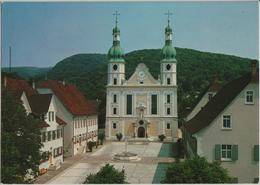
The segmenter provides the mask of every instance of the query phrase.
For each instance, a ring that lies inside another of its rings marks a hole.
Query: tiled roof
[[[183,125],[188,131],[191,134],[193,134],[208,126],[231,102],[250,82],[255,83],[259,81],[258,76],[258,71],[256,74],[252,76],[251,72],[239,78],[232,81],[226,85],[208,102],[195,117],[190,120]]]
[[[60,100],[67,109],[68,111],[74,115],[90,115],[97,114],[96,106],[91,102],[86,99],[83,95],[75,86],[70,84],[66,85],[64,85],[61,83],[57,81],[52,80],[48,80],[40,83],[38,87],[41,88],[48,88],[52,90],[53,92]]]
[[[30,86],[27,81],[23,80],[13,79],[8,77],[4,77],[5,79],[2,79],[5,81],[6,80],[6,89],[10,91],[25,91],[26,95],[29,96],[36,94],[37,94],[37,91]]]
[[[48,112],[52,96],[54,95],[50,94],[34,94],[36,95],[29,96],[28,101],[29,99],[29,103],[33,113],[37,115],[39,115],[44,114]]]
[[[56,122],[60,125],[67,125],[67,123],[63,120],[57,116],[56,117]]]
[[[51,126],[44,121],[43,121],[39,123],[39,127],[42,128],[46,127],[50,127]]]
[[[188,110],[186,109],[183,113],[184,117],[188,116],[200,101],[207,92],[217,92],[222,88],[222,84],[219,82],[217,77],[216,74],[213,78],[213,81],[203,90],[205,91],[202,91],[196,99],[194,103],[192,105]]]

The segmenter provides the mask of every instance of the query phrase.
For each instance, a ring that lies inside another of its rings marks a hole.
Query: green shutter
[[[220,160],[221,158],[221,145],[217,144],[215,146],[215,160]]]
[[[234,161],[238,160],[238,145],[232,145],[232,160]]]
[[[254,161],[259,161],[259,145],[254,145]]]

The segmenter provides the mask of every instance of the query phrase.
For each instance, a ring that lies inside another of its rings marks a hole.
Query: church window
[[[245,103],[250,104],[254,103],[253,102],[253,91],[252,90],[250,91],[246,91],[246,99]]]
[[[113,108],[113,114],[117,114],[117,108]]]
[[[132,95],[127,95],[127,101],[126,105],[127,105],[126,109],[128,109],[126,111],[127,115],[131,115],[132,113]]]
[[[170,123],[167,123],[167,129],[170,129],[170,125],[171,127]]]
[[[167,108],[167,115],[170,115],[171,113],[170,108]]]
[[[167,70],[170,70],[171,69],[171,65],[169,64],[167,64],[166,67]]]
[[[113,123],[113,129],[116,129],[116,125],[117,127],[116,123]]]
[[[167,94],[167,103],[170,103],[170,94]]]
[[[114,85],[117,85],[117,78],[114,78]]]
[[[170,85],[171,83],[171,79],[169,78],[167,78],[167,85]]]
[[[117,103],[117,95],[115,93],[113,96],[113,103]]]
[[[115,63],[115,65],[113,65],[113,69],[115,72],[118,68],[118,67]]]
[[[157,95],[152,95],[151,97],[152,101],[151,108],[151,114],[157,114]]]

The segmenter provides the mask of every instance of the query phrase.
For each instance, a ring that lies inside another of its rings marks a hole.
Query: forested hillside
[[[234,56],[204,52],[188,49],[176,48],[177,52],[177,66],[178,100],[178,108],[179,116],[187,106],[191,106],[198,94],[204,90],[209,84],[214,74],[218,74],[220,80],[224,84],[235,78],[236,78],[250,70],[250,60]],[[67,58],[56,64],[48,73],[48,79],[64,80],[75,85],[90,99],[101,99],[100,111],[102,112],[102,119],[99,120],[104,123],[105,107],[105,99],[107,71],[107,59],[105,54],[79,54]],[[146,49],[131,52],[125,55],[126,65],[126,78],[128,79],[133,72],[138,63],[143,62],[148,66],[152,75],[157,79],[160,71],[160,49]]]
[[[51,68],[51,67],[42,68],[38,67],[12,67],[12,73],[17,73],[15,74],[21,77],[21,78],[28,79],[43,75],[44,74],[48,72]],[[9,70],[9,68],[2,68],[2,72],[8,72]]]

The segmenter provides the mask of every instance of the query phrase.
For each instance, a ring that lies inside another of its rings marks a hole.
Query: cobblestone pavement
[[[112,142],[107,144],[93,153],[87,155],[83,155],[83,157],[73,165],[60,173],[45,183],[58,184],[76,184],[83,183],[87,175],[91,173],[95,173],[103,166],[107,163],[114,165],[116,169],[120,170],[124,168],[126,173],[128,183],[152,183],[156,168],[159,162],[173,162],[174,158],[161,157],[157,157],[160,150],[162,144],[153,142],[146,144],[148,143],[132,143],[127,146],[127,151],[135,153],[141,158],[141,160],[128,162],[129,161],[117,161],[113,160],[113,156],[117,153],[125,151],[125,142]]]

